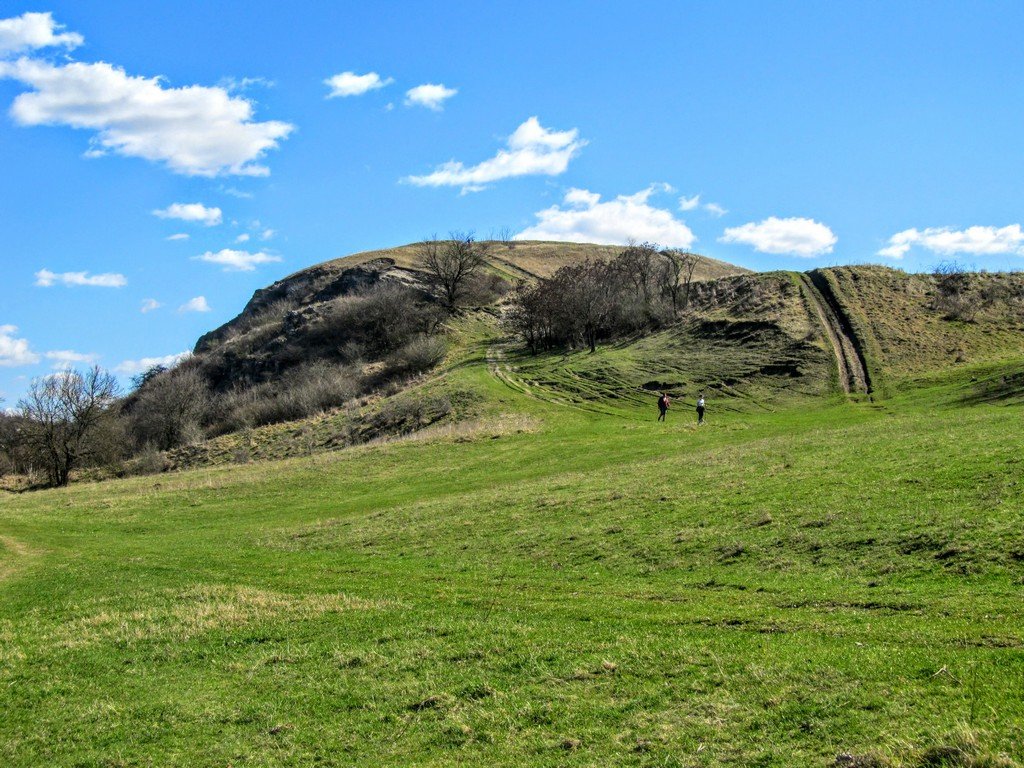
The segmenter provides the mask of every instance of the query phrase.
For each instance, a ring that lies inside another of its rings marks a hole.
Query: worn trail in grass
[[[688,411],[672,411],[668,425],[656,423],[641,395],[611,402],[604,413],[531,397],[493,376],[480,350],[456,374],[485,401],[480,430],[432,440],[399,442],[292,460],[81,486],[0,500],[0,760],[7,765],[832,765],[838,753],[869,754],[906,765],[968,728],[989,754],[1024,761],[1024,619],[1020,411],[1013,397],[999,397],[1006,366],[921,381],[883,404],[788,400],[774,413],[751,407],[715,412],[707,428],[696,429]],[[601,359],[517,361],[519,372],[586,404],[601,392],[581,392],[558,376],[626,363],[612,353]],[[488,428],[513,412],[525,428]]]

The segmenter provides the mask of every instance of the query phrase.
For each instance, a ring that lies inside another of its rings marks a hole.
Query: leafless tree
[[[651,296],[654,287],[658,261],[659,247],[655,244],[646,242],[638,244],[634,241],[630,241],[625,249],[615,260],[615,264],[622,272],[625,279],[633,285],[636,294],[642,298],[644,309],[650,308]]]
[[[424,242],[421,249],[420,260],[429,282],[441,293],[442,300],[449,309],[453,309],[464,294],[470,280],[481,270],[485,263],[485,250],[482,244],[477,241],[471,232],[451,232],[448,240],[438,240],[436,236]]]
[[[112,406],[120,390],[115,377],[97,366],[83,373],[69,370],[34,380],[27,395],[19,404],[25,446],[37,464],[45,469],[49,483],[55,486],[64,486],[68,484],[71,472],[83,462],[97,446],[90,443],[102,429],[104,420],[114,417]]]
[[[663,292],[671,301],[673,317],[677,317],[679,312],[685,310],[689,303],[691,285],[693,281],[693,276],[701,258],[697,254],[671,249],[665,249],[661,254],[664,260],[660,278]]]
[[[504,245],[510,250],[514,249],[516,242],[514,239],[514,230],[508,226],[502,226],[497,232],[493,239]]]
[[[142,446],[149,445],[160,450],[168,450],[184,443],[201,434],[200,426],[203,416],[209,405],[210,394],[207,382],[197,369],[175,369],[164,371],[148,378],[138,392],[131,409],[131,431],[138,445]]]

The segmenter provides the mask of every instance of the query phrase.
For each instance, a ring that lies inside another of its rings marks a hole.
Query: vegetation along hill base
[[[71,375],[3,421],[0,442],[9,492],[0,495],[0,760],[10,766],[191,765],[1024,766],[1024,450],[1024,276],[942,269],[917,275],[875,266],[761,273],[646,244],[617,247],[477,241],[457,233],[450,238],[327,262],[259,290],[239,317],[199,339],[194,355],[170,370],[151,370],[123,397],[88,373]],[[46,404],[70,398],[89,425],[78,442],[68,422],[42,429]],[[39,446],[58,443],[74,450],[65,487],[40,464]],[[698,427],[693,405],[700,394],[708,401],[707,421]],[[671,396],[666,422],[656,421],[659,394]]]

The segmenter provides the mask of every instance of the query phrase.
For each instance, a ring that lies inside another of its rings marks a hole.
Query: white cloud
[[[250,234],[246,233],[242,233],[236,237],[235,242],[238,243],[243,243],[247,242],[250,238]]]
[[[165,219],[174,219],[189,222],[197,222],[209,227],[221,224],[223,219],[221,209],[217,207],[208,207],[200,203],[174,203],[164,209],[152,210],[153,215]]]
[[[371,91],[383,88],[394,82],[393,78],[382,79],[375,71],[362,75],[350,71],[346,71],[329,78],[323,82],[331,89],[326,98],[346,97],[362,95]]]
[[[180,353],[157,357],[147,357],[137,360],[126,360],[114,367],[114,371],[124,375],[135,375],[146,371],[153,367],[158,365],[170,368],[191,356],[191,352],[185,351]]]
[[[225,271],[253,271],[256,265],[283,261],[280,257],[261,252],[251,253],[246,251],[230,249],[223,249],[217,252],[208,252],[192,258],[202,261],[222,265]]]
[[[679,198],[679,209],[682,211],[688,211],[696,209],[699,205],[701,196],[702,195],[698,194],[688,198],[684,196]]]
[[[266,241],[272,238],[276,235],[276,230],[268,228],[262,232],[260,236],[262,240]]]
[[[228,195],[241,199],[251,199],[254,197],[253,193],[241,190],[234,187],[221,187],[220,191]]]
[[[40,360],[40,356],[32,351],[28,341],[22,338],[15,338],[14,335],[17,331],[17,327],[13,325],[0,325],[0,367],[12,367],[37,364]]]
[[[0,20],[0,57],[9,56],[36,49],[59,46],[71,50],[83,44],[85,39],[79,34],[71,32],[60,32],[64,27],[54,22],[51,12],[45,13],[25,13],[20,16]]]
[[[43,269],[35,273],[36,281],[35,286],[50,287],[58,283],[69,286],[111,287],[118,288],[126,285],[127,281],[124,275],[116,273],[107,273],[91,275],[84,271],[76,272],[55,273],[46,269]]]
[[[588,143],[578,138],[578,129],[558,132],[549,130],[540,125],[537,117],[530,117],[507,139],[507,148],[499,150],[496,156],[469,168],[459,161],[449,161],[427,175],[406,177],[404,181],[419,186],[460,186],[465,191],[477,191],[488,183],[508,178],[530,175],[542,175],[555,176],[565,172],[571,159]]]
[[[516,235],[517,240],[548,240],[607,244],[623,244],[632,239],[659,243],[668,246],[689,248],[697,239],[687,225],[674,217],[671,211],[649,205],[650,197],[657,192],[666,190],[666,185],[653,185],[632,195],[621,195],[610,201],[602,202],[599,194],[580,189],[570,189],[566,194],[561,205],[555,205],[536,214],[537,223]]]
[[[59,371],[75,367],[77,365],[93,366],[99,359],[99,355],[91,353],[80,353],[70,350],[57,350],[46,352],[44,356],[49,360],[53,361],[53,369]]]
[[[164,238],[168,241],[182,241],[190,239],[190,235],[186,233],[176,233]]]
[[[212,310],[204,296],[198,296],[189,300],[178,308],[178,312],[208,312]]]
[[[442,111],[445,101],[458,93],[457,89],[448,88],[442,84],[419,84],[406,92],[405,106],[421,106],[436,111]]]
[[[752,246],[758,251],[764,253],[805,257],[811,257],[831,253],[838,239],[828,226],[808,218],[787,218],[781,219],[773,216],[756,223],[752,222],[736,227],[726,229],[719,241],[725,243],[740,243]]]
[[[104,62],[56,64],[23,57],[14,62],[0,62],[0,78],[14,79],[34,90],[16,96],[10,111],[16,122],[24,126],[63,125],[95,132],[87,156],[94,157],[112,153],[164,163],[171,171],[185,175],[210,177],[227,174],[257,176],[268,175],[269,169],[256,161],[290,134],[295,126],[281,121],[254,122],[252,102],[240,96],[233,96],[223,87],[188,86],[175,88],[164,87],[162,79],[128,75],[123,69]]]
[[[143,300],[141,305],[140,312],[144,314],[155,310],[163,306],[160,302],[151,298]]]
[[[894,234],[889,240],[888,246],[878,251],[877,255],[890,258],[902,258],[913,246],[918,245],[937,254],[948,256],[960,253],[974,255],[992,255],[1009,254],[1024,255],[1024,231],[1019,223],[999,228],[988,226],[974,226],[961,230],[955,230],[951,228],[928,228],[921,230],[913,228]]]
[[[679,209],[682,211],[691,211],[700,208],[717,217],[720,217],[729,212],[717,203],[711,203],[701,204],[701,195],[697,194],[690,197],[683,196],[679,198]]]

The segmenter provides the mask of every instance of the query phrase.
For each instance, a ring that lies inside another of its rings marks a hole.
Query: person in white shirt
[[[704,424],[704,417],[706,408],[705,401],[703,394],[698,397],[696,409],[698,417],[698,424]]]

